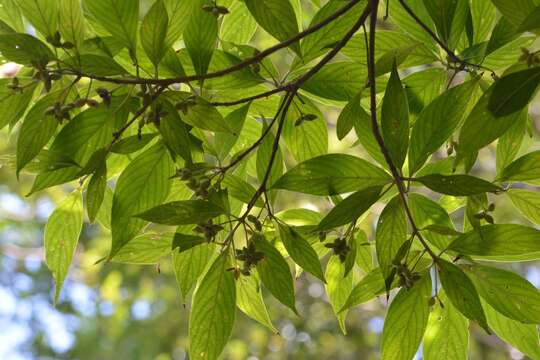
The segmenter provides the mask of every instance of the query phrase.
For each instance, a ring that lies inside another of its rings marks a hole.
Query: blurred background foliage
[[[189,302],[184,302],[177,287],[169,258],[164,258],[158,266],[141,266],[96,262],[107,254],[110,244],[110,233],[100,225],[85,223],[77,251],[57,307],[52,307],[53,280],[44,262],[43,243],[43,228],[48,217],[58,202],[74,188],[67,185],[50,189],[26,197],[34,177],[23,173],[18,181],[8,159],[15,149],[16,134],[5,128],[0,131],[0,295],[0,359],[10,360],[25,359],[186,359]],[[297,317],[271,297],[265,297],[270,315],[279,331],[276,335],[239,312],[232,337],[224,352],[224,359],[377,359],[387,300],[383,297],[353,309],[347,316],[348,335],[343,335],[326,298],[323,284],[310,275],[302,274],[296,283],[297,303],[301,316]],[[523,355],[493,336],[489,336],[477,327],[471,334],[470,359],[524,359]],[[329,152],[345,152],[366,156],[355,143],[355,137],[352,133],[342,142],[337,141],[335,123],[340,108],[320,106],[329,126]],[[482,150],[474,172],[480,176],[495,173],[495,149],[493,145]],[[515,213],[505,197],[496,197],[495,221],[513,222],[526,220]],[[538,262],[512,264],[513,270],[523,275],[536,286],[540,288],[540,267]],[[531,144],[538,143],[540,112],[540,99],[531,104],[533,123],[532,136],[524,142],[520,153],[532,151]],[[323,211],[325,203],[309,203],[305,197],[288,196],[280,199],[283,208],[304,207]],[[363,223],[363,228],[371,239],[376,219],[382,208],[376,206]],[[259,29],[251,43],[261,49],[272,45],[275,41]],[[279,69],[290,61],[286,50],[270,57]],[[310,1],[302,1],[306,27],[315,10]],[[8,63],[1,66],[2,77],[13,76],[18,67]],[[453,214],[458,227],[464,212],[459,210]],[[149,8],[147,0],[141,11]]]

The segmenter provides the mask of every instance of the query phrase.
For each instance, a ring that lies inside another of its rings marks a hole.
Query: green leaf
[[[409,173],[413,174],[418,171],[432,153],[439,149],[448,139],[459,125],[463,118],[470,100],[471,95],[479,82],[473,80],[452,88],[435,99],[425,107],[414,124],[411,135],[409,155]]]
[[[257,190],[251,185],[242,179],[238,176],[231,174],[226,174],[223,180],[223,185],[228,191],[229,195],[247,204],[251,201]],[[260,198],[256,201],[255,205],[259,207],[264,207],[264,202]]]
[[[534,0],[517,0],[514,2],[509,2],[505,0],[491,0],[503,16],[509,20],[515,25],[520,25],[525,18],[535,9],[535,4]]]
[[[119,250],[111,260],[112,262],[122,263],[143,265],[159,263],[163,257],[171,253],[171,245],[173,237],[170,233],[165,234],[151,233],[147,233],[135,237]]]
[[[403,165],[407,152],[409,144],[409,114],[407,98],[399,77],[397,70],[397,66],[394,62],[383,100],[381,112],[381,128],[383,137],[391,157],[395,165],[400,169]]]
[[[220,30],[220,39],[236,44],[245,44],[249,42],[257,30],[257,24],[254,18],[250,14],[248,9],[244,3],[240,1],[234,1],[228,10],[231,12],[224,17]]]
[[[45,258],[48,267],[52,273],[55,280],[55,289],[54,302],[56,305],[65,277],[66,277],[75,251],[83,223],[83,203],[81,191],[77,190],[67,196],[62,202],[53,212],[50,216],[45,227],[44,235]]]
[[[101,167],[100,165],[92,176],[89,181],[87,190],[86,199],[87,211],[90,222],[94,222],[94,221],[103,201],[107,184],[107,170],[106,165],[104,162]]]
[[[311,246],[295,229],[284,224],[278,223],[279,233],[281,239],[288,253],[296,264],[298,264],[301,268],[315,276],[324,282],[326,282],[319,259],[316,252]]]
[[[499,175],[505,167],[514,160],[520,149],[526,132],[526,128],[529,121],[529,115],[525,112],[520,112],[521,116],[517,120],[499,139],[497,144],[496,165],[497,172]]]
[[[365,67],[353,62],[335,62],[325,66],[301,85],[303,89],[313,94],[330,100],[347,101],[354,97],[366,85],[358,79],[365,79],[367,75]]]
[[[506,193],[510,198],[514,206],[528,219],[532,222],[536,224],[540,224],[540,193],[533,191],[526,190],[520,189],[509,189]]]
[[[294,10],[289,0],[245,0],[245,3],[251,14],[262,28],[279,41],[285,41],[292,37],[298,33],[298,24]],[[299,55],[301,55],[300,47],[298,43],[294,43],[290,48]]]
[[[190,291],[195,285],[198,279],[203,273],[208,264],[215,254],[215,244],[202,244],[180,253],[179,251],[173,250],[172,258],[176,280],[180,289],[184,302]]]
[[[346,320],[347,310],[339,312],[345,303],[352,289],[352,283],[353,277],[350,271],[346,276],[344,265],[337,256],[332,256],[329,260],[326,267],[325,276],[327,281],[326,288],[328,299],[337,318],[342,331],[346,336],[345,318]]]
[[[133,216],[160,204],[167,198],[171,184],[170,178],[174,173],[174,167],[163,143],[158,143],[134,158],[119,177],[116,186],[113,199],[111,225],[112,239],[112,245],[110,255],[112,257],[141,230],[146,221],[133,217]]]
[[[452,24],[456,10],[458,0],[424,0],[423,2],[425,7],[436,26],[438,32],[441,37],[443,42],[447,43],[450,38],[452,28]]]
[[[263,298],[259,280],[255,273],[253,273],[249,276],[242,276],[236,280],[237,305],[241,311],[253,319],[270,329],[273,333],[277,334],[279,332],[272,323],[267,311]]]
[[[391,177],[384,171],[365,160],[351,155],[341,154],[329,154],[310,159],[299,164],[286,173],[274,183],[273,188],[283,189],[316,195],[335,195],[367,188],[367,187],[384,185],[391,182]]]
[[[223,214],[223,209],[206,200],[186,200],[170,202],[156,206],[134,216],[145,220],[151,222],[168,225],[173,225],[194,224],[201,223],[220,215]]]
[[[540,258],[540,231],[526,226],[515,224],[492,224],[482,226],[459,237],[448,248],[461,254],[495,260],[499,259],[511,261],[530,260]]]
[[[212,105],[202,98],[197,98],[195,105],[189,106],[186,114],[180,115],[183,121],[193,126],[203,130],[218,132],[228,132],[235,135],[229,124],[224,119],[222,115]]]
[[[480,296],[496,310],[507,317],[525,323],[536,324],[540,324],[540,293],[536,287],[516,273],[492,267],[477,265],[464,266],[464,269],[473,282]]]
[[[531,358],[536,360],[540,359],[540,353],[538,329],[536,325],[528,324],[524,324],[506,317],[496,311],[487,303],[483,302],[483,306],[485,311],[488,323],[491,328],[497,336]]]
[[[275,138],[273,134],[269,132],[258,147],[256,155],[256,171],[258,180],[262,183],[266,176],[271,161]],[[278,147],[267,180],[267,187],[271,187],[282,174],[283,172],[283,157],[280,149]],[[268,125],[265,123],[261,129],[261,136],[264,132]]]
[[[522,156],[514,161],[504,168],[499,178],[499,181],[521,181],[534,180],[540,178],[540,151],[535,151]]]
[[[154,133],[150,133],[146,134],[141,134],[140,137],[136,135],[125,137],[114,143],[111,148],[111,152],[113,153],[126,155],[136,152],[144,148],[151,140],[155,138],[156,134]],[[166,122],[166,119],[162,119],[161,126],[165,127],[164,123]]]
[[[370,187],[356,192],[350,195],[339,203],[322,219],[317,228],[322,231],[332,229],[347,224],[356,220],[372,206],[380,197],[381,187]]]
[[[95,76],[110,76],[127,74],[127,71],[120,65],[110,57],[94,54],[83,54],[65,60],[66,64],[82,72]]]
[[[508,75],[504,76],[499,80],[495,82],[488,104],[488,108],[496,118],[506,116],[522,110],[532,99],[540,82],[540,67],[534,67],[520,71],[514,72]]]
[[[391,199],[381,213],[376,228],[376,250],[378,262],[384,278],[389,286],[388,280],[390,277],[394,268],[394,260],[398,254],[402,246],[407,240],[407,221],[401,198],[397,195]]]
[[[191,359],[217,359],[225,346],[232,330],[235,318],[236,306],[236,287],[233,273],[226,270],[229,266],[229,255],[225,252],[217,258],[201,281],[194,295],[193,303],[189,321],[189,334],[190,342],[189,353]]]
[[[336,131],[338,139],[341,140],[352,130],[359,117],[361,116],[361,112],[364,111],[361,107],[360,103],[361,97],[361,93],[359,93],[350,100],[343,108],[337,120],[336,127]]]
[[[468,358],[469,338],[469,322],[447,299],[447,297],[442,290],[437,296],[439,300],[435,304],[430,314],[423,341],[423,355],[425,360],[465,360]]]
[[[385,284],[381,269],[379,268],[375,268],[364,276],[354,287],[340,311],[341,312],[352,307],[369,301],[385,292]]]
[[[0,82],[0,112],[2,116],[0,119],[0,129],[7,125],[14,126],[24,114],[33,97],[36,86],[34,85],[30,86],[21,93],[12,93],[6,86],[11,83],[11,79],[2,79]]]
[[[536,30],[540,27],[540,5],[538,5],[535,9],[528,14],[520,25],[518,31],[521,32]]]
[[[33,26],[42,34],[46,36],[52,36],[57,31],[58,21],[58,6],[60,2],[53,0],[16,0],[17,5],[26,19],[28,19]]]
[[[265,288],[269,290],[272,295],[282,303],[288,307],[297,315],[297,312],[295,304],[295,300],[293,278],[289,266],[286,261],[276,248],[272,245],[262,236],[258,235],[254,235],[253,240],[258,251],[264,252],[264,258],[257,263],[257,271]]]
[[[0,51],[3,57],[14,62],[25,65],[31,65],[36,64],[45,65],[54,58],[53,54],[45,44],[31,35],[15,33],[17,34],[0,34]]]
[[[202,6],[211,2],[204,0],[197,0],[197,6],[191,15],[190,20],[184,31],[184,41],[197,75],[202,75],[206,74],[215,48],[218,32],[218,25],[217,18],[212,14],[202,9]]]
[[[137,44],[137,33],[139,10],[139,1],[125,0],[84,0],[84,5],[96,22],[118,39],[126,46],[134,52]]]
[[[59,17],[59,30],[64,40],[73,43],[77,49],[80,49],[84,41],[85,29],[85,22],[81,6],[80,0],[64,0],[60,2]]]
[[[184,1],[170,0],[163,0],[168,14],[169,22],[166,43],[169,44],[174,44],[182,35],[189,22],[193,12],[197,10],[198,0],[188,0]]]
[[[147,55],[156,68],[164,56],[167,49],[173,43],[166,43],[166,37],[168,30],[168,26],[169,20],[166,8],[162,0],[156,0],[143,19],[140,31],[140,35],[141,43]]]
[[[160,119],[160,123],[159,130],[165,143],[175,156],[179,156],[183,158],[187,164],[192,163],[192,156],[190,135],[186,124],[183,122],[175,108],[168,102],[163,102],[164,108],[167,113],[165,117]]]
[[[225,117],[224,122],[227,123],[232,130],[232,133],[221,132],[215,133],[215,141],[214,143],[220,159],[225,159],[230,153],[236,143],[239,139],[246,120],[251,103],[249,103],[237,109],[236,109],[230,113]]]
[[[414,179],[414,181],[418,181],[430,189],[436,192],[448,195],[457,196],[467,196],[489,192],[496,193],[502,191],[502,188],[492,183],[482,179],[468,175],[449,175],[431,174],[420,177]]]
[[[428,273],[424,273],[421,280],[410,289],[402,288],[390,305],[385,319],[381,343],[381,359],[409,360],[413,358],[419,347],[423,337],[428,322],[429,312],[429,307],[428,303],[431,296],[431,279]]]
[[[201,244],[207,243],[206,239],[200,236],[198,236],[176,232],[174,235],[172,242],[172,250],[178,249],[178,252],[181,253]]]
[[[441,284],[445,291],[451,303],[467,318],[476,322],[490,334],[489,330],[479,296],[472,282],[462,270],[457,266],[439,258],[437,262]]]

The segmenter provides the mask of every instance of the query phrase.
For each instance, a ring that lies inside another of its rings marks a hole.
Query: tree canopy
[[[0,79],[0,128],[7,128],[17,147],[8,162],[18,176],[35,176],[28,196],[59,185],[73,189],[48,218],[44,235],[45,258],[55,282],[53,302],[57,302],[85,223],[96,223],[110,233],[109,249],[100,263],[156,264],[167,256],[172,262],[182,300],[190,303],[190,359],[218,359],[229,339],[238,309],[275,333],[264,299],[267,293],[288,308],[291,316],[303,316],[295,299],[296,276],[305,272],[325,285],[328,300],[345,334],[347,310],[381,296],[389,300],[380,347],[381,359],[412,359],[421,347],[425,359],[467,359],[469,329],[473,324],[501,338],[531,358],[539,359],[540,292],[529,281],[504,267],[506,263],[540,260],[540,155],[529,107],[540,85],[540,0],[346,0],[152,0],[0,0],[0,51],[3,59],[22,65],[15,77]],[[502,219],[496,217],[497,203],[509,199],[517,211]],[[496,164],[478,160],[483,151],[496,151]],[[328,149],[330,137],[355,144]]]

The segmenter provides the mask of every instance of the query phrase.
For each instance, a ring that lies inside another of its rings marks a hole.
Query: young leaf
[[[407,221],[401,198],[396,194],[388,203],[382,212],[378,220],[376,231],[376,252],[379,265],[388,288],[389,284],[388,279],[391,281],[393,279],[389,279],[394,268],[394,260],[402,246],[407,240]]]
[[[245,3],[251,14],[262,28],[275,38],[281,41],[287,40],[298,33],[298,25],[294,9],[289,0],[246,0]],[[300,56],[301,52],[298,43],[294,43],[290,48]]]
[[[485,311],[488,323],[490,327],[497,336],[531,358],[536,360],[540,358],[539,336],[537,326],[530,324],[524,324],[506,317],[498,312],[485,302],[481,303]]]
[[[467,358],[469,343],[469,322],[452,304],[442,290],[437,296],[439,301],[436,302],[430,314],[423,341],[423,355],[425,360],[466,360]]]
[[[414,124],[411,135],[409,155],[409,170],[410,174],[414,174],[423,165],[430,155],[442,146],[452,134],[458,126],[463,118],[472,94],[479,82],[473,80],[452,88],[439,96],[425,107]]]
[[[214,262],[200,283],[194,295],[193,303],[189,321],[189,332],[190,344],[189,353],[191,359],[206,360],[217,359],[225,346],[232,330],[235,318],[236,306],[236,292],[234,276],[232,272],[226,270],[229,266],[229,255],[225,252],[220,255]]]
[[[391,177],[384,171],[365,160],[350,155],[342,154],[329,154],[310,159],[301,163],[286,173],[274,183],[273,188],[283,189],[316,195],[334,195],[364,189],[371,186],[379,186],[391,182]]]
[[[214,244],[202,244],[202,245],[194,247],[183,252],[179,252],[178,250],[173,250],[172,258],[175,276],[178,285],[180,289],[181,294],[185,301],[190,291],[195,285],[198,279],[203,273],[209,263],[216,253]]]
[[[147,55],[154,65],[156,68],[164,56],[168,46],[172,45],[165,42],[168,29],[169,20],[166,8],[162,0],[156,0],[144,18],[141,25],[140,34],[141,43]]]
[[[523,181],[532,180],[540,178],[540,151],[535,151],[522,156],[515,160],[506,167],[502,172],[499,178],[500,181]]]
[[[174,173],[173,164],[163,144],[157,143],[132,160],[119,177],[116,186],[113,200],[111,220],[112,244],[110,257],[114,256],[126,243],[134,237],[145,224],[143,220],[133,217],[133,215],[140,213],[161,203],[166,199],[170,189],[170,178]]]
[[[317,253],[315,251],[307,241],[293,228],[280,223],[278,225],[280,237],[288,253],[297,265],[298,264],[302,269],[312,274],[324,282],[326,282]]]
[[[381,187],[371,187],[356,192],[350,195],[334,207],[321,221],[318,226],[318,230],[329,230],[346,224],[354,221],[370,208],[380,197]]]
[[[80,191],[76,190],[69,195],[64,200],[53,212],[50,216],[45,227],[44,236],[45,257],[47,265],[52,273],[55,280],[55,288],[54,303],[56,304],[65,278],[68,272],[77,244],[83,223],[83,206],[82,195]]]
[[[441,284],[453,306],[466,317],[476,322],[490,334],[489,330],[479,296],[472,282],[462,270],[457,266],[445,260],[438,259],[437,264],[439,272]]]
[[[139,1],[127,0],[84,0],[84,5],[96,22],[98,23],[112,35],[118,39],[133,52],[137,49],[137,32],[139,12]]]
[[[492,267],[477,265],[463,267],[473,282],[480,296],[496,310],[505,316],[523,323],[540,324],[540,293],[536,287],[516,273]]]
[[[540,231],[530,227],[516,224],[492,224],[482,226],[465,234],[460,236],[448,248],[461,254],[479,257],[486,259],[499,259],[509,261],[531,260],[540,258]]]
[[[184,31],[184,41],[197,75],[202,75],[206,74],[211,60],[216,43],[218,32],[218,25],[217,18],[212,14],[203,10],[203,6],[209,2],[202,0],[196,0],[197,6],[191,15],[190,20]]]
[[[327,279],[326,290],[329,301],[336,316],[343,334],[347,333],[345,325],[345,319],[347,314],[347,310],[340,312],[352,289],[352,283],[353,277],[351,271],[345,276],[345,269],[339,258],[334,256],[329,259],[326,268],[325,275],[326,281]]]
[[[540,67],[534,67],[525,70],[517,71],[503,77],[494,84],[492,93],[489,99],[488,108],[496,118],[503,117],[522,110],[532,99],[540,82]]]
[[[241,311],[253,319],[270,329],[273,333],[277,334],[279,332],[272,323],[266,308],[263,298],[259,280],[255,273],[253,273],[249,276],[241,276],[236,282],[237,305]]]
[[[422,279],[410,289],[402,288],[390,305],[385,319],[381,343],[381,359],[409,360],[413,358],[419,347],[423,337],[427,325],[429,314],[429,300],[431,296],[431,278],[427,272],[422,275]]]
[[[173,235],[169,233],[167,234],[147,233],[135,237],[124,246],[118,252],[111,260],[111,261],[119,263],[136,264],[141,265],[160,263],[158,262],[165,256],[171,253],[171,244],[173,239]]]
[[[381,128],[383,137],[391,157],[396,165],[400,170],[403,165],[407,152],[409,144],[409,112],[407,98],[399,77],[396,63],[394,62],[383,100],[381,115]]]
[[[533,191],[526,190],[520,189],[509,189],[506,193],[510,198],[514,206],[528,219],[532,222],[536,224],[540,224],[540,193]]]
[[[107,185],[107,171],[106,164],[104,163],[98,167],[96,171],[92,176],[88,184],[87,194],[86,195],[87,211],[90,222],[94,222],[96,216],[100,208],[104,198],[105,192]]]
[[[197,200],[186,200],[170,202],[156,206],[134,216],[150,222],[168,225],[175,225],[194,224],[201,223],[220,215],[225,211],[209,201],[196,199]]]
[[[260,276],[262,282],[272,295],[282,303],[290,308],[296,315],[297,312],[295,304],[295,300],[293,278],[291,274],[289,266],[286,261],[276,248],[272,245],[263,237],[259,235],[256,235],[252,238],[258,251],[263,252],[265,257],[257,263],[257,271]]]
[[[430,174],[432,175],[427,175],[414,179],[414,181],[418,181],[430,189],[436,192],[448,195],[457,196],[467,196],[489,192],[496,193],[502,191],[500,187],[488,181],[475,177],[467,175],[450,175]]]

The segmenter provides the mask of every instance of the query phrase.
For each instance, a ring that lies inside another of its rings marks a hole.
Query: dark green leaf
[[[534,67],[525,70],[514,72],[503,77],[494,84],[492,93],[489,99],[488,108],[496,118],[506,116],[522,110],[532,99],[540,82],[540,67]]]
[[[0,34],[0,51],[3,57],[14,62],[25,65],[39,64],[43,67],[45,65],[55,57],[46,45],[36,38],[30,35],[16,33],[18,34]]]
[[[172,240],[172,250],[178,249],[178,253],[184,252],[194,247],[202,244],[207,243],[206,239],[200,236],[198,236],[176,232]]]
[[[496,193],[502,191],[502,188],[488,181],[475,177],[467,175],[448,175],[432,174],[413,179],[419,182],[434,191],[440,193],[455,196],[467,196],[489,192]]]
[[[156,134],[154,133],[149,133],[147,134],[142,134],[140,137],[136,135],[132,136],[126,137],[116,142],[111,148],[111,153],[124,154],[130,154],[140,150],[146,146],[151,140],[155,138]]]
[[[90,222],[94,222],[96,216],[100,208],[103,201],[104,196],[107,185],[107,171],[106,164],[104,163],[99,167],[97,169],[90,179],[88,186],[86,197],[86,201],[88,217]]]
[[[156,206],[133,216],[152,222],[162,224],[171,225],[194,224],[201,223],[220,215],[223,214],[223,209],[206,200],[185,200],[181,201],[176,201],[163,204]]]
[[[520,25],[518,31],[521,32],[536,30],[540,27],[540,5],[536,4],[539,5],[532,11],[527,15]]]

